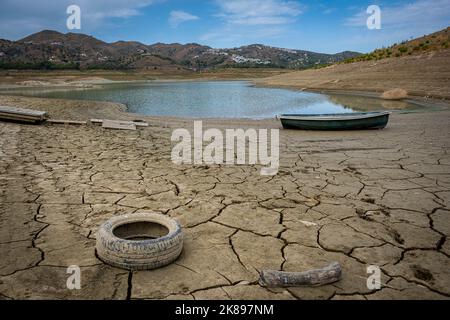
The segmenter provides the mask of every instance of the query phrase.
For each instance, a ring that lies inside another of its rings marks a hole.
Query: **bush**
[[[400,53],[406,53],[408,51],[408,47],[404,46],[400,46],[398,49]]]

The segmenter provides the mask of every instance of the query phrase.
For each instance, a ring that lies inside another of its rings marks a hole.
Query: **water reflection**
[[[170,116],[194,118],[270,118],[282,113],[300,113],[304,114],[343,113],[365,110],[396,109],[411,108],[409,103],[394,101],[385,101],[377,99],[348,96],[328,96],[320,94],[274,88],[261,88],[252,86],[248,81],[206,81],[204,82],[154,82],[109,84],[97,88],[84,90],[51,90],[47,88],[37,89],[25,89],[8,91],[8,94],[14,94],[50,98],[94,100],[118,102],[126,104],[130,112],[156,116]]]

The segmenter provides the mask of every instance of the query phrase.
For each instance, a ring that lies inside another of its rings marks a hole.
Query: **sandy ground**
[[[450,99],[450,49],[419,55],[385,59],[377,61],[369,61],[346,64],[339,64],[316,70],[309,70],[293,72],[256,81],[261,85],[285,87],[291,87],[299,89],[318,90],[344,90],[377,92],[379,93],[396,88],[404,89],[413,96],[440,98]]]
[[[152,118],[123,113],[124,107],[116,104],[0,96],[0,104],[48,110],[53,118],[87,119],[94,117],[149,120],[150,127],[136,131],[114,131],[95,126],[42,125],[38,126],[0,122],[0,298],[13,299],[307,299],[448,299],[450,295],[450,111],[393,114],[389,127],[381,131],[335,132],[312,132],[280,130],[281,165],[279,174],[273,177],[260,176],[257,166],[177,166],[170,161],[172,129],[180,127],[192,129],[192,121],[166,118]],[[147,210],[158,211],[179,219],[185,231],[184,252],[174,264],[154,271],[129,272],[104,265],[94,254],[95,233],[100,224],[112,216]],[[336,284],[313,288],[266,289],[257,285],[258,272],[264,269],[299,271],[326,266],[333,261],[339,261],[343,267],[343,279]],[[209,120],[205,126],[223,128],[233,127],[280,128],[278,121]],[[66,267],[79,264],[82,274],[82,289],[71,291],[66,288]],[[379,265],[382,271],[382,290],[371,290],[366,287],[367,265]]]
[[[20,86],[29,87],[48,87],[46,86],[58,87],[91,88],[97,85],[107,84],[112,82],[131,81],[168,80],[181,80],[185,81],[192,80],[200,81],[205,80],[211,81],[218,80],[252,80],[258,78],[264,78],[293,71],[285,69],[258,68],[254,69],[242,68],[226,68],[221,69],[196,72],[183,70],[179,71],[175,70],[144,70],[140,71],[136,70],[128,71],[98,70],[83,71],[71,70],[44,71],[36,70],[0,70],[0,89]]]

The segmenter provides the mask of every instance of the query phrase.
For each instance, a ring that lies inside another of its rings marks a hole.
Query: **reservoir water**
[[[18,91],[14,90],[8,94],[15,94],[51,98],[95,100],[119,102],[127,105],[129,112],[155,116],[170,116],[192,118],[250,118],[255,119],[270,118],[283,113],[321,114],[326,113],[344,113],[360,111],[413,108],[405,102],[385,101],[380,99],[344,96],[333,96],[285,89],[256,87],[245,81],[176,81],[170,82],[150,81],[146,82],[107,84],[97,88],[82,90],[58,90],[28,89]]]

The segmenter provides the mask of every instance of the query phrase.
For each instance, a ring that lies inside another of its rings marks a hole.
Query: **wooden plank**
[[[109,120],[104,120],[102,123],[102,127],[105,128],[111,129],[126,130],[136,130],[136,125],[133,123],[124,123],[119,121]]]
[[[32,119],[42,120],[44,119],[43,117],[39,117],[26,114],[14,113],[12,113],[0,112],[0,115],[11,116],[27,118]]]
[[[150,125],[146,122],[133,121],[134,124],[139,127],[147,127]]]
[[[92,123],[101,124],[105,121],[113,121],[126,125],[134,124],[137,127],[148,127],[149,125],[148,123],[144,122],[133,121],[115,120],[111,120],[95,119],[91,119],[90,122]]]
[[[33,122],[33,123],[37,122],[41,122],[46,119],[39,119],[34,117],[30,117],[18,115],[10,114],[0,114],[0,120],[8,120],[26,122]]]
[[[18,108],[14,107],[4,106],[0,106],[0,114],[12,114],[21,115],[39,118],[40,119],[44,119],[48,112],[29,109]]]
[[[78,125],[86,125],[87,123],[86,121],[68,120],[50,119],[46,121],[54,124],[61,124]]]
[[[39,118],[29,116],[14,114],[4,114],[0,113],[0,118],[10,119],[14,119],[21,120],[21,119],[26,120],[35,121],[39,121],[44,120]]]

